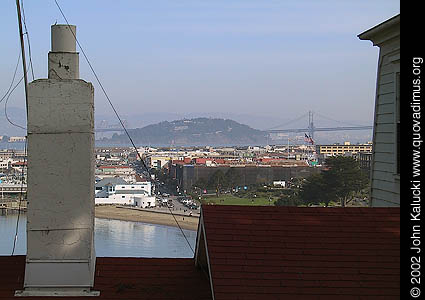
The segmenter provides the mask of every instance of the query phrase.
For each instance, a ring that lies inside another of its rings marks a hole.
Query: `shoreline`
[[[176,222],[171,214],[166,214],[146,211],[121,208],[117,208],[116,206],[106,206],[95,206],[95,218],[110,219],[128,221],[133,221],[146,223],[151,224],[170,226],[178,228]],[[198,217],[183,216],[179,215],[174,215],[182,229],[197,231],[199,219]]]

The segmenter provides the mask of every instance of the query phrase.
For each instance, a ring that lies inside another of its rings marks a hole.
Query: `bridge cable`
[[[153,179],[150,171],[145,162],[141,156],[135,144],[123,122],[114,106],[107,93],[89,60],[86,54],[76,36],[72,30],[70,30],[75,39],[75,40],[79,47],[93,74],[94,74],[95,78],[102,90],[104,94],[115,114],[131,143],[136,152],[137,155],[142,163],[143,166],[147,172],[149,176],[149,180],[155,184],[154,179]],[[171,210],[170,212],[183,235],[186,241],[193,253],[194,253],[193,249],[185,234]],[[70,25],[63,11],[57,1],[58,0],[54,0],[62,16],[67,24],[69,29],[70,29]]]
[[[307,116],[307,113],[297,118],[284,123],[278,125],[267,129],[265,130],[270,130],[285,126],[287,125],[295,122],[298,121]]]
[[[315,112],[315,114],[325,119],[339,123],[353,126],[359,127],[366,126],[364,125],[360,125],[347,122],[336,120],[332,118],[325,116],[317,112]]]

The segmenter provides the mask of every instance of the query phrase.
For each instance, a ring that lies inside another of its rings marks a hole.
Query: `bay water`
[[[142,257],[183,258],[193,257],[194,255],[180,229],[174,227],[136,222],[95,218],[95,248],[97,257]],[[0,215],[0,255],[11,255],[15,236],[18,214]],[[18,231],[14,255],[22,255],[26,254],[26,214],[21,214],[19,218]],[[196,231],[186,230],[182,230],[191,245],[192,249],[195,249],[196,235]]]

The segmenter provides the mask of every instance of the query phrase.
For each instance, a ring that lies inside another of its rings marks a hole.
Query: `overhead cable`
[[[34,74],[33,66],[32,62],[31,47],[30,41],[29,34],[26,23],[25,13],[24,8],[24,1],[22,0],[21,1],[22,20],[24,25],[25,31],[24,35],[25,34],[27,39],[28,45],[29,62],[31,69],[32,77],[33,81],[35,79]]]
[[[21,55],[20,52],[18,58],[17,62],[12,79],[8,89],[4,95],[0,100],[0,103],[6,98],[10,91],[13,85],[17,72],[17,71],[19,64]],[[20,82],[22,80],[21,78]]]
[[[124,131],[131,143],[136,152],[136,153],[142,164],[149,176],[149,180],[155,184],[154,180],[149,169],[140,154],[135,144],[123,122],[108,95],[99,78],[85,52],[83,48],[77,38],[74,32],[70,29],[70,25],[66,17],[57,0],[54,0],[62,16],[67,24],[70,31],[74,37],[77,44],[80,49],[94,76],[102,91],[109,103],[115,115],[119,121]],[[170,212],[183,235],[183,236],[194,254],[194,251],[187,238],[185,234],[171,210]]]

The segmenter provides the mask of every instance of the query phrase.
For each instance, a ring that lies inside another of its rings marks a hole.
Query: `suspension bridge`
[[[370,130],[374,127],[371,125],[361,125],[349,124],[345,122],[332,119],[328,117],[318,114],[320,116],[325,119],[336,122],[345,124],[344,126],[332,127],[316,127],[314,123],[314,112],[310,111],[308,113],[308,126],[303,128],[278,129],[275,128],[283,127],[296,122],[307,116],[307,114],[302,115],[302,116],[290,121],[271,128],[265,131],[270,134],[285,133],[302,133],[300,132],[308,133],[310,138],[314,139],[315,132],[345,131],[360,130]]]

